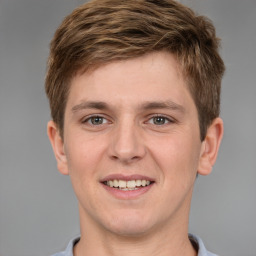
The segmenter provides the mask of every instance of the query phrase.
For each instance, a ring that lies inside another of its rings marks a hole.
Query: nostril
[[[127,156],[119,156],[113,155],[112,154],[111,159],[115,161],[119,161],[125,163],[135,162],[141,159],[141,157],[139,156],[135,156],[131,157]]]
[[[142,141],[137,131],[134,126],[130,127],[132,126],[130,118],[128,121],[122,122],[120,126],[117,127],[117,129],[110,139],[110,143],[108,149],[108,153],[110,158],[114,160],[120,160],[118,161],[128,162],[140,159],[145,155],[145,152],[144,141]]]
[[[117,160],[118,158],[118,157],[114,155],[110,157],[114,160]]]

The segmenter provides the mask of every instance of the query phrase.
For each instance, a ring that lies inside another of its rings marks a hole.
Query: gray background
[[[54,157],[46,133],[46,124],[50,117],[48,105],[44,92],[44,78],[49,42],[55,30],[65,16],[84,1],[74,0],[0,0],[0,197],[0,256],[44,256],[63,249],[70,238],[79,234],[77,203],[68,178],[58,173]],[[190,6],[199,13],[209,16],[216,26],[218,35],[222,38],[222,55],[226,64],[227,70],[223,83],[222,100],[222,116],[225,122],[225,133],[218,160],[211,175],[207,177],[201,177],[197,180],[192,205],[190,223],[190,231],[202,237],[209,249],[223,256],[256,256],[256,134],[256,77],[256,0],[185,0],[181,2]]]

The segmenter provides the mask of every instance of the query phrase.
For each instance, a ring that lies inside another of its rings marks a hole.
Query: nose
[[[146,152],[146,149],[144,143],[143,137],[141,133],[140,128],[135,124],[132,122],[122,122],[114,129],[110,139],[111,142],[109,148],[109,155],[112,159],[120,161],[120,162],[128,164],[137,161],[141,159],[145,156]]]

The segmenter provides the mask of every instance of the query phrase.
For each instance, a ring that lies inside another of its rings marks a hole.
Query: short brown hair
[[[220,96],[221,80],[225,69],[224,64],[218,52],[219,40],[215,34],[215,29],[211,21],[205,17],[196,15],[192,10],[173,0],[94,0],[76,9],[68,16],[64,20],[56,32],[50,46],[50,54],[48,62],[48,71],[45,86],[50,105],[52,118],[59,128],[61,135],[63,135],[64,114],[71,80],[81,68],[84,72],[112,61],[134,58],[155,51],[168,51],[176,56],[198,111],[201,141],[205,138],[206,132],[213,119],[219,116],[220,108]]]

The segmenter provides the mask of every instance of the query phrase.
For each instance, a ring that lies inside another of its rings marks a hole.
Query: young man
[[[224,64],[218,53],[218,42],[213,25],[208,19],[196,15],[188,8],[172,0],[95,0],[80,7],[65,19],[56,32],[51,45],[46,82],[46,92],[50,102],[52,120],[48,124],[48,133],[57,161],[59,171],[65,175],[69,175],[79,203],[81,236],[70,242],[65,252],[54,254],[58,256],[85,256],[89,255],[106,256],[126,255],[189,256],[215,255],[206,251],[201,239],[188,233],[189,211],[194,183],[197,175],[209,175],[216,158],[223,132],[223,124],[219,116],[220,94],[221,81],[224,70]]]

